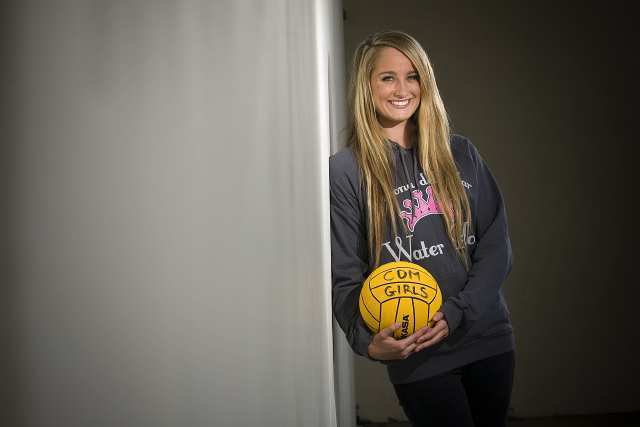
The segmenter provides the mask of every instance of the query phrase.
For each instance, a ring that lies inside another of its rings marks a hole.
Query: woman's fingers
[[[447,327],[446,323],[442,322],[438,322],[431,328],[430,328],[417,340],[418,344],[419,344],[426,341],[431,339],[443,330],[448,328]]]
[[[415,343],[413,343],[409,345],[400,353],[400,358],[403,359],[405,359],[410,355],[416,350],[417,346]]]
[[[436,334],[436,335],[429,339],[416,346],[414,352],[418,352],[439,342],[443,339],[448,335],[448,331],[446,330],[441,330],[441,331]]]
[[[432,328],[428,328],[428,330],[417,339],[414,352],[420,351],[441,341],[448,336],[449,329],[448,324],[444,318],[444,314],[441,312],[437,312],[432,319],[435,323]]]
[[[400,327],[400,325],[399,323],[395,323],[386,328],[383,329],[379,334],[384,337],[392,337],[394,333],[394,331]]]
[[[435,313],[435,314],[432,318],[433,321],[436,322],[440,321],[444,316],[445,315],[441,312],[439,311]]]

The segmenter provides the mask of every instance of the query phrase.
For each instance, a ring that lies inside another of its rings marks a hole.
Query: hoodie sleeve
[[[368,348],[373,336],[364,323],[359,313],[358,300],[362,284],[365,279],[368,266],[368,247],[366,239],[366,229],[361,201],[358,197],[361,193],[358,181],[355,160],[339,154],[330,159],[330,220],[331,242],[332,298],[333,312],[351,347],[358,354],[368,358]]]
[[[511,245],[508,233],[506,212],[502,195],[494,178],[475,147],[469,142],[469,148],[477,186],[475,206],[472,204],[476,244],[470,253],[471,265],[465,287],[458,294],[447,299],[443,304],[442,311],[447,321],[451,336],[459,326],[478,319],[497,301],[500,288],[511,269],[512,261],[512,254]]]

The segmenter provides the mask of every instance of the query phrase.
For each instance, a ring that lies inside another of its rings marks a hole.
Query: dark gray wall
[[[415,36],[424,46],[432,62],[455,132],[469,136],[479,149],[499,181],[507,202],[514,253],[514,268],[505,286],[517,338],[517,369],[512,405],[517,415],[538,415],[627,411],[640,409],[639,373],[635,311],[638,293],[631,265],[635,230],[629,198],[633,189],[631,153],[635,139],[631,129],[631,81],[635,78],[627,64],[638,51],[630,45],[632,23],[628,11],[609,3],[574,8],[541,2],[530,3],[440,2],[409,1],[395,2],[346,0],[345,44],[348,64],[358,42],[371,32],[387,29],[401,29]],[[400,414],[381,367],[359,359],[356,364],[356,387],[361,416],[378,419]],[[379,400],[386,394],[387,406]]]

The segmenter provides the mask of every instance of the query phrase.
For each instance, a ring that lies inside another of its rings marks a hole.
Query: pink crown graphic
[[[413,190],[411,193],[412,198],[403,200],[402,205],[409,210],[401,210],[400,215],[402,219],[406,221],[409,230],[413,232],[418,221],[424,217],[435,214],[443,214],[440,206],[433,195],[431,186],[430,185],[426,187],[427,199],[426,201],[422,190]],[[412,199],[415,200],[416,204],[412,204]]]

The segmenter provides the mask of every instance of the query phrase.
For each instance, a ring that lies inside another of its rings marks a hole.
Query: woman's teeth
[[[395,101],[390,101],[393,105],[402,107],[408,105],[409,102],[408,98],[407,100]]]

